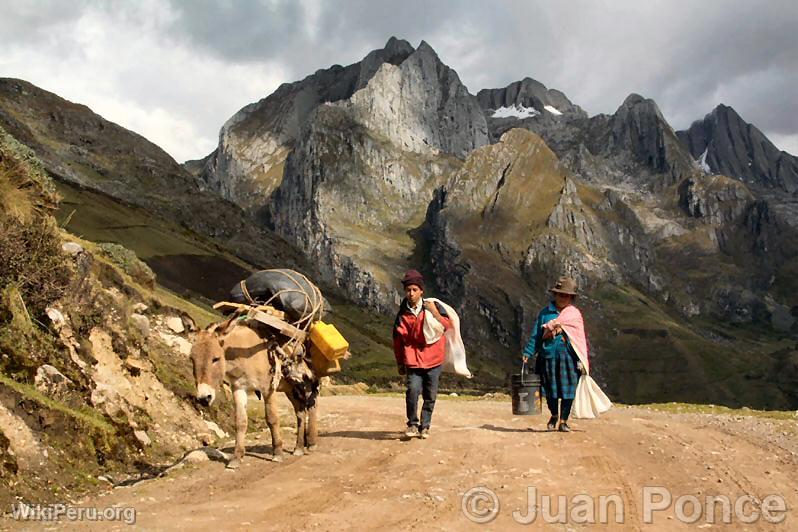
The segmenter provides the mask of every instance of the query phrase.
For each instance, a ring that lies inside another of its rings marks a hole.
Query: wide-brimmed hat
[[[575,280],[571,278],[563,276],[558,279],[554,286],[549,291],[553,293],[558,293],[570,295],[575,296],[577,295],[577,285]]]
[[[406,272],[401,282],[405,288],[406,287],[411,284],[417,286],[423,290],[424,288],[424,279],[422,274],[416,270],[411,269]]]

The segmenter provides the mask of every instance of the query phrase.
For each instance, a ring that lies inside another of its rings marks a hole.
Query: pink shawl
[[[587,340],[582,314],[575,306],[570,305],[561,311],[558,317],[546,323],[543,327],[549,330],[553,330],[555,326],[559,325],[563,330],[567,336],[578,357],[589,374],[589,366]]]

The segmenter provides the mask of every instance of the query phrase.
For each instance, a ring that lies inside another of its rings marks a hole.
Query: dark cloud
[[[68,3],[57,0],[42,0],[27,2],[11,2],[7,1],[0,4],[0,32],[4,46],[22,46],[40,42],[46,38],[61,25],[72,23],[80,17],[82,10],[85,6],[85,2],[77,1]]]
[[[192,150],[209,150],[220,125],[237,109],[268,94],[281,82],[302,78],[320,68],[355,62],[394,35],[415,45],[426,39],[475,94],[480,88],[499,87],[528,76],[561,90],[590,113],[612,113],[631,91],[655,99],[674,128],[684,128],[722,103],[733,106],[740,114],[793,153],[798,152],[798,100],[794,95],[798,80],[798,9],[792,0],[773,0],[763,3],[740,0],[669,0],[600,2],[587,0],[565,2],[506,0],[500,2],[355,0],[334,2],[323,0],[187,0],[92,3],[50,1],[12,3],[0,18],[5,51],[0,51],[0,75],[26,76],[26,69],[14,74],[5,70],[23,64],[19,51],[28,50],[36,62],[74,59],[77,75],[96,77],[105,100],[119,94],[119,110],[126,101],[139,106],[140,121],[156,109],[164,122],[173,121],[190,138],[162,141],[180,156],[201,156]],[[105,27],[104,53],[85,51],[99,25]],[[76,83],[72,98],[91,105],[95,90]],[[70,79],[67,72],[52,80]],[[117,31],[116,41],[106,35]]]

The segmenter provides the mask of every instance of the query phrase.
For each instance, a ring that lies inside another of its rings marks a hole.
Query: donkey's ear
[[[233,326],[237,323],[237,316],[234,315],[226,320],[218,323],[214,325],[214,333],[220,336],[228,334],[231,330]]]

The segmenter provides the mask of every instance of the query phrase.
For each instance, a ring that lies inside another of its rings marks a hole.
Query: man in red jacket
[[[417,270],[409,270],[402,280],[406,297],[402,302],[394,324],[393,335],[394,351],[400,375],[406,375],[406,390],[407,437],[419,436],[424,439],[428,438],[432,415],[436,400],[439,379],[445,355],[445,337],[440,334],[430,337],[433,322],[429,323],[425,334],[425,320],[433,319],[443,326],[444,332],[453,326],[443,307],[423,299],[424,287],[424,278]],[[418,406],[419,393],[423,395],[423,400],[421,419],[419,427]]]

